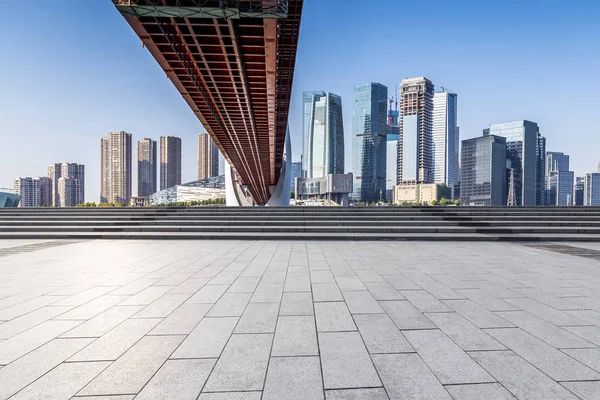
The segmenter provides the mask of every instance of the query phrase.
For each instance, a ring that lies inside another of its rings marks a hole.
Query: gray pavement
[[[600,261],[512,243],[263,241],[51,241],[0,241],[0,366],[0,399],[198,399],[202,400],[247,399],[474,399],[600,399]]]

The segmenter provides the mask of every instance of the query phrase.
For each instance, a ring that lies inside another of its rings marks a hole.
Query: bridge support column
[[[289,125],[286,130],[285,148],[278,184],[271,188],[271,197],[265,206],[278,207],[288,207],[290,204],[291,184],[292,151]]]

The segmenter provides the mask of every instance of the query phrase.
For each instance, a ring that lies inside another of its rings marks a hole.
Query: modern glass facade
[[[319,92],[305,92],[303,98],[303,124],[303,151],[305,177],[312,178],[318,178],[333,174],[340,174],[344,172],[344,135],[341,97],[331,93]]]
[[[433,179],[434,183],[440,183],[450,187],[453,187],[457,180],[456,176],[457,166],[456,150],[458,146],[457,109],[457,94],[448,92],[434,93],[433,101],[432,148],[432,159]]]
[[[461,205],[474,206],[505,206],[507,199],[507,184],[506,161],[507,153],[506,138],[489,135],[462,141],[461,153],[461,184],[460,188],[461,200]]]
[[[0,208],[7,208],[18,207],[21,197],[13,192],[13,190],[0,188]]]
[[[489,129],[484,130],[484,135],[492,135],[504,137],[506,140],[508,167],[514,169],[516,204],[520,206],[531,206],[536,205],[538,188],[537,182],[538,178],[537,170],[538,166],[538,137],[539,129],[537,124],[533,122],[524,120],[490,125]],[[462,192],[460,196],[465,196]]]
[[[151,205],[156,205],[174,203],[178,202],[197,201],[207,200],[221,198],[225,198],[225,179],[223,175],[186,183],[165,189],[159,191],[150,195],[147,202]]]
[[[292,162],[291,173],[291,187],[293,188],[295,185],[295,178],[301,178],[302,176],[302,166],[301,162]]]
[[[537,140],[537,145],[536,154],[537,158],[536,177],[536,205],[541,206],[547,204],[546,195],[545,181],[546,161],[546,139],[538,133]]]
[[[556,206],[569,206],[574,204],[574,173],[569,170],[569,156],[560,152],[547,152],[545,159],[545,180],[546,204]]]
[[[386,199],[386,190],[387,126],[386,121],[387,87],[378,83],[369,83],[354,86],[353,131],[353,158],[352,162],[354,176],[353,193],[352,197],[356,201],[372,202]]]
[[[574,205],[577,206],[583,206],[584,204],[584,193],[585,177],[576,177],[576,181],[574,187]]]
[[[418,115],[410,115],[408,116],[402,116],[402,123],[401,121],[403,135],[402,146],[402,172],[401,181],[417,182],[418,180],[419,139],[419,130],[420,128]]]
[[[586,174],[584,184],[584,206],[600,206],[600,172],[595,173],[590,173]]]

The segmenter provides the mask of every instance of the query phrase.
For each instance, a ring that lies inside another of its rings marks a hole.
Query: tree
[[[442,197],[442,199],[440,201],[440,205],[444,206],[448,204],[449,202],[446,198]]]
[[[430,202],[430,203],[432,206],[436,206],[438,203],[439,202],[435,199]]]
[[[292,191],[290,193],[290,199],[295,199],[295,193],[296,192]]]

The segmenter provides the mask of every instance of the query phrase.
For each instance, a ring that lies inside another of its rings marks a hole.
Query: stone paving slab
[[[341,400],[428,399],[478,400],[483,399],[600,399],[600,261],[509,243],[430,242],[254,241],[228,240],[196,241],[132,241],[90,240],[35,247],[26,252],[7,253],[0,260],[0,399],[76,399],[118,400],[159,398],[213,400],[307,399]],[[24,241],[0,241],[0,249],[22,246]],[[32,246],[43,241],[26,241]]]

